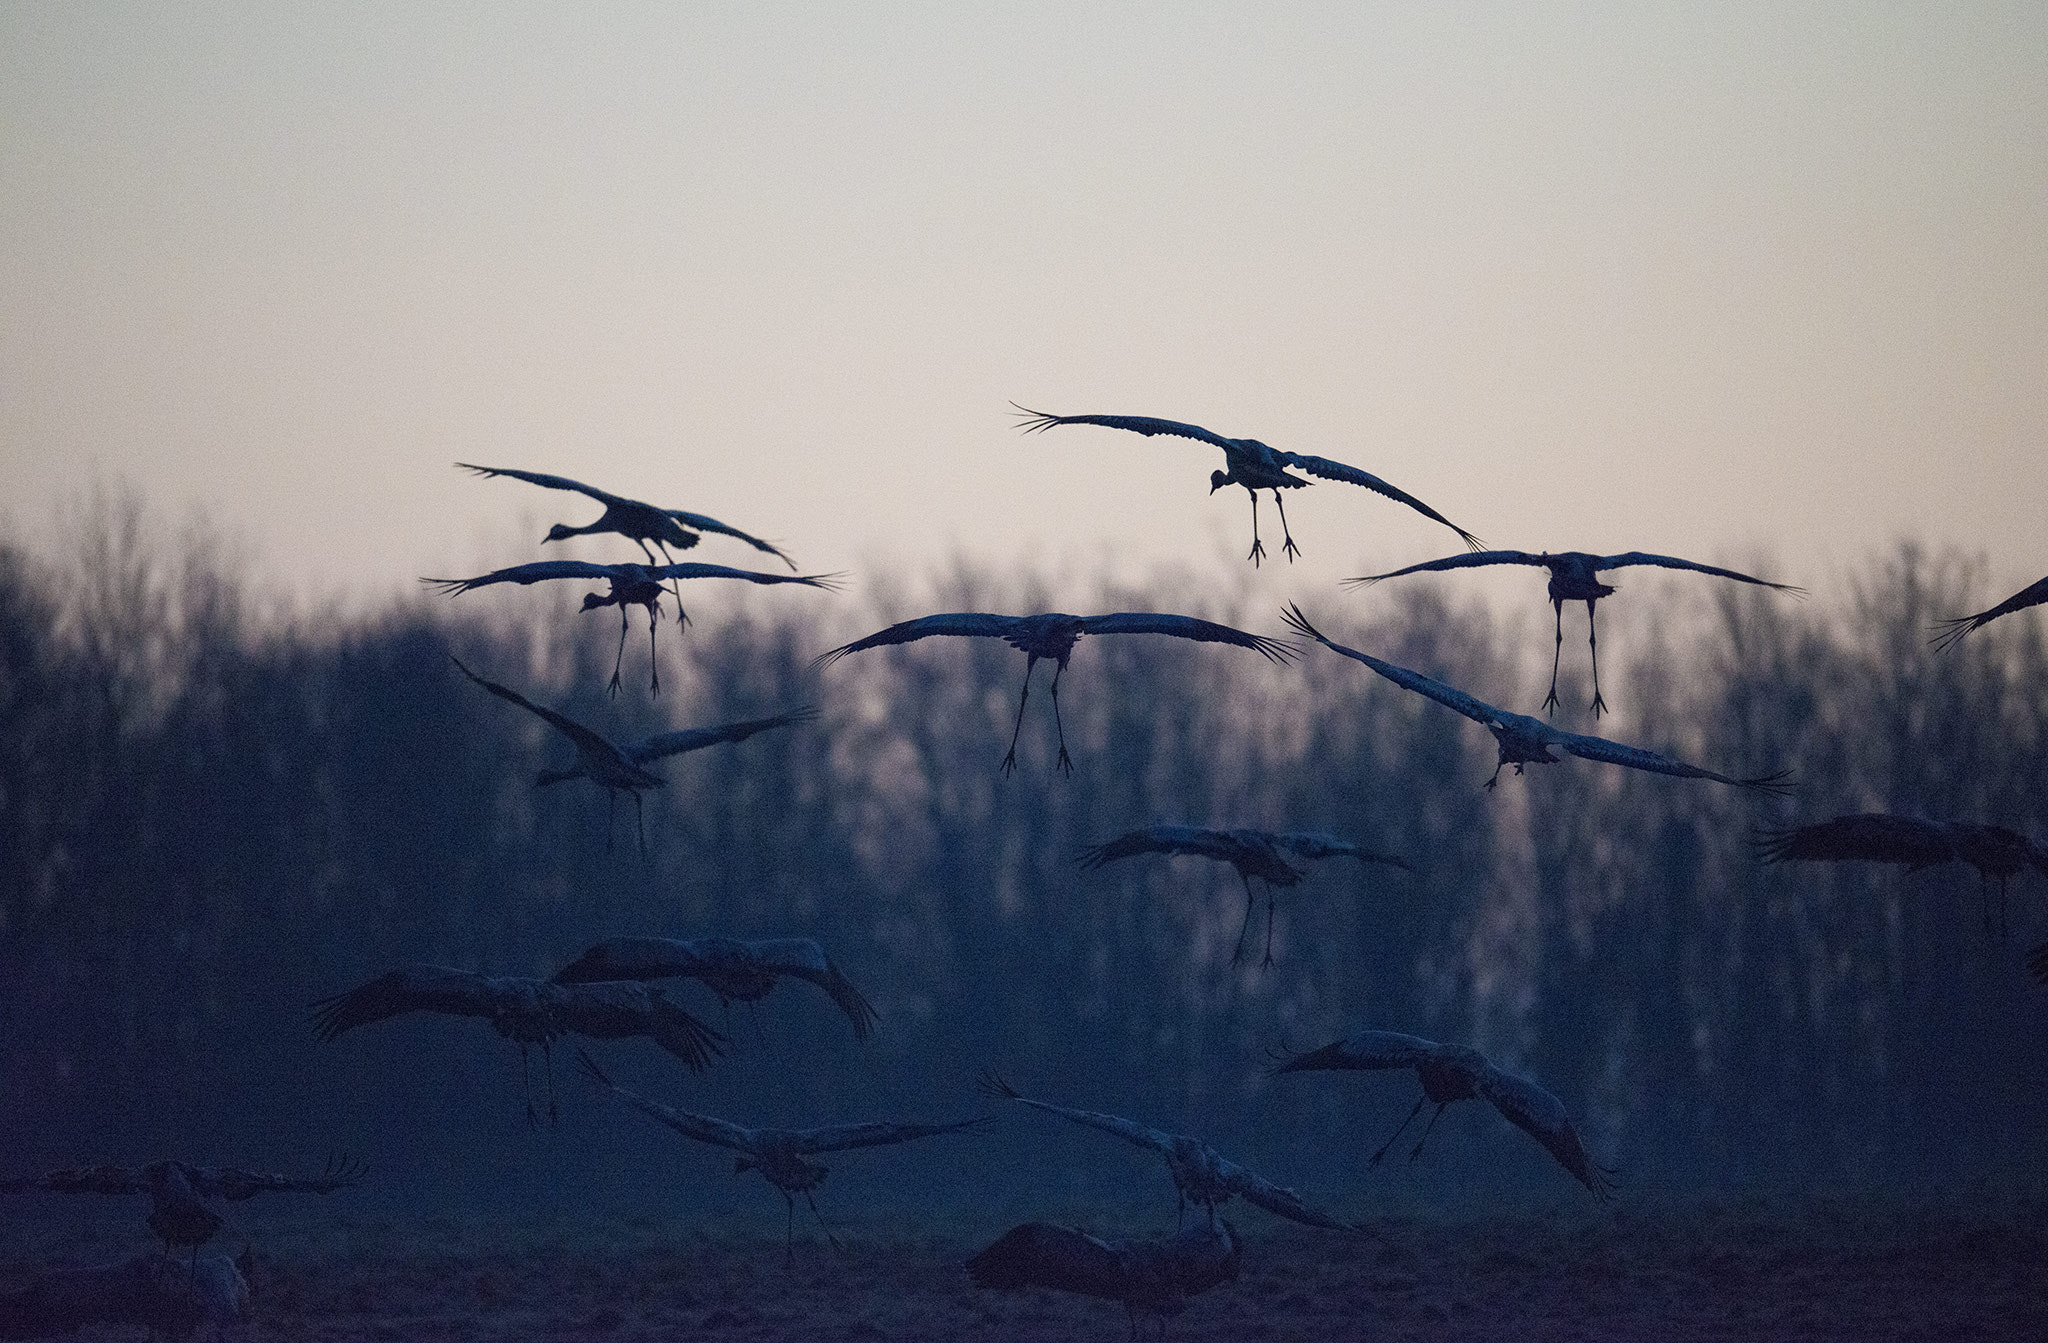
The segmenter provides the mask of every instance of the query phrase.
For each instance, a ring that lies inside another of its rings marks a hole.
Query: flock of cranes
[[[596,942],[547,981],[424,964],[402,966],[311,1004],[316,1035],[328,1042],[361,1027],[417,1012],[481,1018],[520,1049],[527,1121],[543,1121],[531,1073],[533,1047],[541,1051],[549,1122],[559,1123],[552,1052],[557,1039],[649,1039],[695,1074],[728,1050],[731,1004],[757,1004],[784,978],[807,981],[825,994],[865,1042],[880,1022],[877,1010],[814,939],[698,938],[616,937]],[[987,1099],[1056,1116],[1161,1155],[1180,1199],[1174,1234],[1113,1242],[1038,1221],[1013,1228],[965,1264],[974,1282],[991,1289],[1051,1288],[1112,1300],[1161,1323],[1199,1292],[1237,1277],[1245,1243],[1217,1210],[1233,1197],[1305,1226],[1352,1237],[1365,1231],[1223,1156],[1199,1138],[1022,1094],[990,1069],[979,1084]],[[1504,769],[1576,758],[1781,797],[1790,790],[1788,770],[1740,778],[1497,707],[1433,678],[1334,642],[1295,604],[1282,613],[1292,637],[1272,637],[1189,616],[1151,612],[1010,615],[956,611],[907,620],[818,655],[816,671],[852,654],[942,636],[999,638],[1027,657],[1016,717],[1000,771],[1012,773],[1036,662],[1049,660],[1058,770],[1072,774],[1057,693],[1070,657],[1084,635],[1156,635],[1241,648],[1284,666],[1320,646],[1486,727],[1499,747],[1491,790]],[[466,471],[589,496],[605,509],[591,524],[552,526],[544,541],[612,533],[636,543],[648,563],[532,562],[469,578],[422,580],[452,595],[501,584],[578,580],[605,585],[584,597],[582,610],[618,606],[622,629],[609,691],[618,694],[631,605],[648,613],[651,694],[660,691],[655,633],[664,596],[674,596],[682,629],[681,581],[715,578],[834,591],[839,574],[805,575],[780,547],[704,515],[634,501],[557,475],[458,463]],[[1801,596],[1800,588],[1666,555],[1493,551],[1428,505],[1363,469],[1174,421],[1139,416],[1047,414],[1018,407],[1026,433],[1077,425],[1190,439],[1222,449],[1226,467],[1211,474],[1211,491],[1235,484],[1251,495],[1254,565],[1266,556],[1258,534],[1258,491],[1272,490],[1289,560],[1301,551],[1287,527],[1282,494],[1320,479],[1360,485],[1453,530],[1471,551],[1347,581],[1363,586],[1410,574],[1506,564],[1545,568],[1558,627],[1547,711],[1554,712],[1564,603],[1586,603],[1596,719],[1607,707],[1598,682],[1594,605],[1615,591],[1599,575],[1634,565],[1687,571]],[[1436,1106],[1409,1156],[1417,1161],[1443,1110],[1462,1099],[1485,1099],[1601,1202],[1611,1196],[1615,1173],[1595,1160],[1557,1096],[1467,1047],[1371,1028],[1307,1053],[1278,1055],[1269,1074],[1413,1069],[1423,1092],[1399,1128],[1365,1162],[1376,1167],[1426,1106]],[[987,1130],[993,1114],[931,1122],[881,1121],[793,1130],[750,1127],[661,1103],[616,1084],[582,1047],[577,1067],[590,1086],[689,1139],[733,1152],[735,1173],[757,1171],[786,1200],[785,1263],[793,1263],[796,1196],[820,1218],[814,1193],[828,1173],[820,1155]],[[2048,879],[2048,851],[2013,831],[1978,823],[1858,814],[1764,835],[1765,860],[1862,860],[1921,868],[1955,860],[1976,866],[1989,890],[2030,867]],[[1255,911],[1254,877],[1267,886],[1265,965],[1271,965],[1276,890],[1302,884],[1312,864],[1334,857],[1414,873],[1411,860],[1338,835],[1156,823],[1107,839],[1079,855],[1084,870],[1143,855],[1197,856],[1233,866],[1247,896],[1234,962],[1241,957]],[[160,1162],[142,1168],[86,1167],[0,1181],[0,1192],[141,1193],[152,1200],[147,1224],[168,1249],[199,1250],[224,1222],[208,1204],[275,1192],[331,1193],[361,1179],[362,1167],[344,1162],[311,1179]],[[618,793],[633,795],[642,857],[647,847],[643,794],[667,783],[652,767],[666,758],[816,721],[818,708],[804,704],[765,718],[657,734],[625,745],[456,661],[454,670],[480,689],[539,718],[574,747],[574,762],[539,773],[536,788],[582,778],[607,792],[607,847]],[[786,564],[787,574],[674,561],[707,533],[730,537]],[[2048,578],[1989,610],[1944,623],[1936,643],[1944,648],[1995,619],[2048,599]],[[691,1012],[662,981],[696,981],[728,1014],[722,1031]],[[2048,944],[2030,954],[2031,971],[2048,983]]]

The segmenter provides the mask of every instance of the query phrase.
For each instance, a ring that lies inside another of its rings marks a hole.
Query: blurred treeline
[[[627,644],[625,694],[607,699],[613,613],[575,616],[572,593],[513,589],[329,619],[268,617],[217,547],[164,535],[131,500],[84,513],[67,557],[0,545],[0,1070],[11,1167],[174,1154],[305,1167],[333,1148],[369,1154],[388,1198],[484,1200],[570,1175],[625,1200],[671,1198],[666,1172],[732,1187],[723,1165],[584,1095],[560,1054],[561,1130],[523,1131],[517,1051],[479,1023],[417,1017],[317,1043],[304,1004],[409,959],[542,976],[595,937],[626,932],[817,935],[884,1014],[876,1040],[860,1048],[821,996],[798,984],[728,1018],[694,985],[675,993],[732,1036],[730,1057],[693,1079],[644,1042],[598,1048],[637,1087],[744,1122],[802,1122],[971,1110],[974,1072],[993,1062],[1026,1092],[1187,1128],[1319,1196],[1512,1191],[1572,1207],[1585,1197],[1534,1145],[1476,1106],[1447,1115],[1423,1164],[1362,1165],[1417,1095],[1411,1075],[1264,1079],[1261,1055],[1374,1026],[1472,1042],[1556,1090],[1631,1191],[2033,1188],[2048,1168],[2044,999],[2018,965],[2043,928],[2039,880],[2015,883],[2010,939],[1988,930],[1974,872],[1757,864],[1757,828],[1867,809],[1990,820],[2048,839],[2048,661],[2035,617],[2008,618],[1941,657],[1926,648],[1929,623],[1995,598],[1968,563],[1904,548],[1875,562],[1836,610],[1702,581],[1637,579],[1608,607],[1610,734],[1737,774],[1796,767],[1795,800],[1569,762],[1482,791],[1494,754],[1485,732],[1320,650],[1294,668],[1170,639],[1084,639],[1061,690],[1074,777],[1055,775],[1042,667],[1012,779],[998,775],[1024,659],[995,641],[937,640],[807,670],[831,644],[925,610],[1174,609],[1278,633],[1278,598],[1249,577],[1220,599],[1184,579],[1085,594],[972,570],[837,596],[691,591],[688,634],[662,623],[663,694],[649,699],[641,615]],[[1550,621],[1496,622],[1462,584],[1423,581],[1304,599],[1330,635],[1527,711],[1542,697]],[[1242,966],[1230,965],[1244,897],[1229,868],[1164,857],[1079,871],[1082,847],[1152,820],[1330,830],[1407,854],[1418,876],[1329,862],[1280,900],[1276,967],[1257,969],[1262,907]],[[648,799],[649,858],[637,854],[629,798],[606,850],[604,796],[582,782],[536,791],[535,772],[571,754],[546,728],[451,674],[448,654],[621,738],[821,703],[822,723],[666,762],[670,788]],[[1156,1162],[1010,1114],[1001,1142],[872,1159],[900,1195],[1120,1181],[1172,1198]],[[1567,614],[1563,722],[1590,731],[1582,607]]]

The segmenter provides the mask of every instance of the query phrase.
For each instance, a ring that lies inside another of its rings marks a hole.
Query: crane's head
[[[543,543],[565,540],[579,534],[577,530],[566,524],[559,523],[552,526],[544,539]]]
[[[616,604],[620,599],[616,593],[604,593],[592,592],[585,595],[580,610],[584,612]]]
[[[1211,494],[1229,484],[1233,483],[1228,472],[1218,469],[1211,472]]]

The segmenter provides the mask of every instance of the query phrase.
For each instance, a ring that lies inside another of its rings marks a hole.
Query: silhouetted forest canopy
[[[10,1169],[175,1155],[301,1168],[336,1150],[371,1159],[370,1198],[436,1203],[522,1197],[569,1172],[611,1201],[766,1203],[753,1185],[672,1177],[717,1160],[587,1098],[558,1050],[559,1131],[525,1131],[516,1050],[479,1023],[415,1016],[318,1043],[305,1005],[408,960],[543,977],[603,935],[815,935],[882,1013],[875,1039],[858,1046],[823,996],[785,986],[750,1014],[684,988],[675,995],[732,1038],[726,1057],[692,1078],[644,1041],[602,1047],[615,1076],[669,1102],[764,1124],[978,1112],[974,1074],[993,1063],[1028,1093],[1189,1131],[1312,1197],[1353,1199],[1358,1216],[1429,1190],[1579,1207],[1584,1193],[1524,1137],[1478,1106],[1447,1114],[1421,1163],[1363,1164],[1415,1098],[1412,1074],[1266,1079],[1261,1057],[1375,1027],[1471,1043],[1557,1092],[1630,1196],[1761,1188],[1797,1192],[2040,1187],[2048,1164],[2048,999],[2019,966],[2044,927],[2042,881],[2014,880],[2009,937],[1990,929],[1974,871],[1757,862],[1758,829],[1864,810],[1983,820],[2048,839],[2048,651],[2034,613],[1932,654],[1929,625],[1995,597],[1970,560],[1904,546],[1871,561],[1846,604],[1635,576],[1606,614],[1604,685],[1619,714],[1591,727],[1582,636],[1568,615],[1560,721],[1741,775],[1796,768],[1791,800],[1571,761],[1484,789],[1495,747],[1480,728],[1317,648],[1294,667],[1165,638],[1086,639],[1060,687],[1074,777],[1058,777],[1042,667],[1010,779],[998,774],[1024,661],[997,640],[936,640],[808,670],[817,653],[894,620],[938,610],[1179,610],[1278,635],[1280,599],[1250,576],[1222,593],[1169,574],[1142,588],[1061,585],[964,566],[922,579],[862,575],[838,597],[690,591],[688,632],[663,623],[663,693],[650,699],[638,613],[621,696],[607,698],[615,615],[577,616],[569,593],[407,600],[351,617],[275,616],[215,546],[176,537],[130,500],[90,509],[61,556],[0,541],[0,1013]],[[1527,712],[1542,696],[1550,621],[1496,621],[1465,585],[1422,582],[1302,598],[1331,637]],[[1330,862],[1280,898],[1275,966],[1231,965],[1244,895],[1228,866],[1164,857],[1079,869],[1083,848],[1154,820],[1332,831],[1409,857],[1416,874]],[[820,722],[663,762],[670,786],[648,796],[645,861],[624,798],[608,852],[604,794],[582,781],[536,790],[535,774],[572,754],[558,735],[455,675],[449,656],[620,738],[820,704]],[[1118,1146],[1007,1114],[1046,1148],[1041,1162],[1003,1162],[992,1139],[934,1142],[898,1198],[989,1196],[1063,1166],[1069,1193],[1165,1177]],[[894,1159],[848,1161],[838,1187]]]

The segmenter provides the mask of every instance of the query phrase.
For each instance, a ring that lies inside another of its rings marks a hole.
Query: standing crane
[[[581,493],[604,505],[604,512],[592,523],[578,528],[559,523],[552,526],[543,543],[565,540],[580,535],[615,533],[639,543],[651,564],[659,564],[650,545],[662,548],[662,560],[672,560],[667,548],[688,549],[698,544],[700,537],[688,529],[730,536],[783,561],[795,572],[795,561],[774,545],[702,514],[664,508],[612,494],[561,476],[506,468],[492,468],[457,462],[457,466],[486,478],[501,476],[520,480],[548,489]]]
[[[1793,861],[1867,861],[1902,865],[1911,873],[1953,861],[1976,867],[1985,896],[1985,918],[1988,930],[1992,917],[1991,888],[1996,883],[1999,927],[2004,929],[2008,880],[2029,868],[2048,878],[2048,849],[2005,827],[1958,821],[1938,821],[1898,815],[1865,813],[1845,816],[1792,829],[1764,832],[1760,839],[1760,853],[1766,863]]]
[[[1279,1216],[1313,1227],[1347,1232],[1361,1229],[1308,1206],[1292,1191],[1275,1186],[1256,1173],[1227,1160],[1199,1138],[1165,1133],[1117,1116],[1075,1109],[1023,1096],[992,1070],[983,1073],[978,1088],[993,1098],[1014,1101],[1120,1137],[1129,1143],[1161,1153],[1179,1194],[1177,1225],[1183,1222],[1188,1204],[1206,1209],[1210,1226],[1217,1224],[1217,1208],[1234,1195]]]
[[[881,646],[901,644],[936,635],[997,637],[1027,655],[1027,667],[1011,743],[1000,767],[1006,775],[1014,771],[1016,746],[1035,664],[1042,659],[1056,662],[1051,691],[1059,748],[1057,764],[1070,777],[1072,770],[1059,713],[1057,687],[1074,647],[1083,635],[1161,634],[1202,642],[1219,642],[1252,649],[1276,664],[1284,664],[1297,655],[1292,644],[1197,618],[1173,614],[1125,612],[1096,616],[1075,616],[1059,612],[1017,617],[974,612],[938,614],[902,622],[821,655],[812,665],[820,669],[849,654]]]
[[[621,612],[621,638],[609,689],[615,696],[620,688],[623,651],[628,631],[628,608],[637,605],[648,611],[652,692],[659,693],[658,662],[655,658],[655,627],[658,622],[664,581],[705,578],[737,579],[759,584],[793,583],[836,592],[840,575],[786,576],[695,562],[652,567],[635,564],[600,565],[581,561],[542,561],[507,568],[468,579],[422,578],[422,582],[438,588],[451,597],[473,589],[506,582],[524,585],[558,579],[605,581],[610,585],[607,593],[586,593],[579,611],[585,612],[615,605]],[[687,627],[688,617],[676,588],[679,630]]]
[[[966,1262],[965,1268],[977,1286],[998,1291],[1037,1287],[1117,1301],[1126,1306],[1132,1341],[1138,1337],[1137,1318],[1140,1313],[1158,1317],[1159,1337],[1163,1340],[1166,1318],[1183,1312],[1188,1299],[1239,1276],[1243,1246],[1231,1223],[1219,1219],[1216,1223],[1187,1228],[1170,1237],[1106,1241],[1074,1229],[1033,1221],[1013,1228]]]
[[[810,1158],[823,1153],[901,1143],[944,1134],[980,1129],[993,1121],[987,1116],[939,1124],[875,1122],[800,1130],[750,1129],[718,1119],[670,1108],[613,1083],[586,1053],[579,1050],[578,1063],[591,1083],[689,1139],[735,1151],[734,1173],[756,1170],[784,1196],[787,1207],[785,1267],[793,1267],[793,1196],[801,1192],[823,1229],[824,1223],[811,1193],[828,1174],[827,1166]]]
[[[552,1121],[557,1119],[550,1049],[555,1038],[571,1034],[609,1040],[647,1036],[694,1072],[702,1071],[725,1038],[659,992],[635,981],[564,985],[522,977],[489,977],[470,971],[414,963],[391,971],[351,990],[311,1003],[317,1035],[328,1042],[355,1028],[415,1011],[486,1018],[499,1035],[520,1045],[527,1121],[539,1123],[530,1083],[530,1046],[543,1047]]]
[[[1275,889],[1300,884],[1306,869],[1295,864],[1334,857],[1353,857],[1366,864],[1382,864],[1413,872],[1410,863],[1397,856],[1379,853],[1352,841],[1315,833],[1279,832],[1245,828],[1226,830],[1156,823],[1085,850],[1080,861],[1084,869],[1095,869],[1115,860],[1151,853],[1200,856],[1231,864],[1240,876],[1248,901],[1232,965],[1241,961],[1243,944],[1255,906],[1250,880],[1256,876],[1266,883],[1269,898],[1265,956],[1261,968],[1273,964],[1272,943]]]
[[[475,674],[458,659],[450,657],[459,671],[473,683],[537,716],[568,738],[578,752],[573,766],[542,771],[536,778],[536,788],[584,777],[608,792],[607,851],[612,841],[612,811],[618,791],[630,792],[636,803],[640,853],[646,855],[642,793],[649,788],[666,786],[666,780],[645,767],[657,760],[723,743],[741,741],[758,733],[814,720],[819,715],[815,707],[806,706],[767,718],[657,734],[626,748],[618,747],[602,735],[562,713],[535,704],[509,688]]]
[[[766,996],[783,976],[805,979],[824,991],[852,1023],[856,1039],[866,1040],[877,1018],[876,1011],[832,961],[817,941],[805,937],[745,941],[724,937],[704,937],[686,940],[654,937],[617,937],[594,945],[553,977],[556,983],[693,978],[708,986],[728,1007],[733,1000],[753,1004]]]
[[[1411,573],[1508,564],[1542,567],[1549,571],[1548,592],[1557,621],[1551,688],[1542,708],[1552,712],[1559,703],[1556,689],[1562,639],[1562,607],[1566,601],[1585,601],[1588,616],[1594,690],[1592,710],[1596,718],[1607,708],[1599,688],[1595,602],[1617,590],[1598,580],[1598,574],[1624,567],[1649,566],[1697,572],[1803,596],[1804,588],[1762,580],[1739,572],[1677,558],[1641,552],[1602,556],[1582,552],[1538,553],[1504,550],[1456,555],[1409,566],[1392,572],[1344,580],[1348,585],[1365,586]]]
[[[1248,557],[1257,565],[1266,553],[1258,537],[1258,490],[1270,489],[1283,526],[1284,552],[1291,561],[1300,551],[1287,529],[1281,490],[1305,487],[1312,482],[1289,472],[1294,468],[1315,477],[1361,486],[1409,507],[1454,531],[1471,548],[1478,551],[1484,543],[1421,501],[1368,472],[1330,459],[1275,450],[1257,439],[1230,439],[1200,426],[1152,417],[1112,415],[1058,416],[1030,410],[1012,403],[1023,418],[1019,428],[1027,433],[1044,431],[1058,425],[1095,425],[1134,432],[1145,436],[1166,435],[1192,439],[1222,449],[1228,469],[1211,472],[1211,494],[1230,484],[1244,487],[1251,499],[1254,542]]]
[[[1271,1075],[1305,1071],[1415,1069],[1424,1092],[1396,1132],[1367,1161],[1374,1168],[1427,1102],[1437,1106],[1409,1158],[1418,1160],[1431,1130],[1445,1108],[1464,1099],[1485,1098],[1508,1120],[1535,1138],[1561,1165],[1603,1202],[1609,1197],[1613,1172],[1597,1165],[1588,1154],[1564,1107],[1553,1094],[1524,1077],[1496,1067],[1475,1049],[1461,1045],[1442,1044],[1397,1032],[1367,1031],[1317,1050],[1279,1061],[1269,1071]]]
[[[1970,632],[1998,618],[2048,601],[2048,577],[2045,577],[1987,610],[1968,616],[1938,622],[1936,628],[1939,632],[1931,642],[1938,651],[1946,651]]]
[[[1678,777],[1701,778],[1781,796],[1789,793],[1785,772],[1745,779],[1734,778],[1681,762],[1644,749],[1619,744],[1600,737],[1566,732],[1538,719],[1502,710],[1431,678],[1330,641],[1309,623],[1297,606],[1290,606],[1285,617],[1291,627],[1335,651],[1362,663],[1398,685],[1430,698],[1487,727],[1497,740],[1499,752],[1496,770],[1485,786],[1495,788],[1501,769],[1512,763],[1518,776],[1529,763],[1559,763],[1551,747],[1585,759]]]

